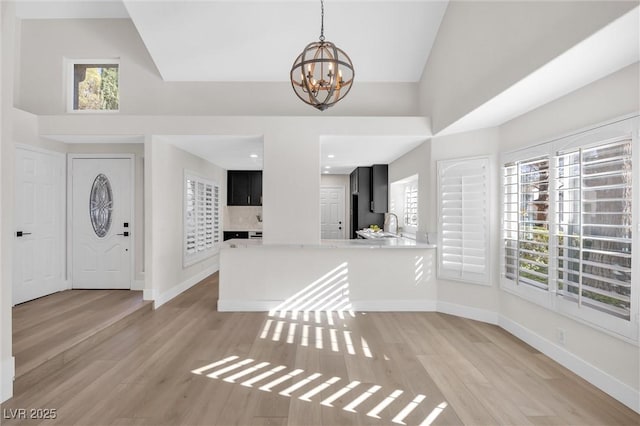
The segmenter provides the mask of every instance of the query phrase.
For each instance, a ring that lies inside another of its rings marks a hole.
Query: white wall
[[[90,134],[121,135],[203,134],[222,135],[264,135],[263,190],[263,234],[265,244],[317,244],[320,239],[319,188],[320,184],[320,155],[319,140],[321,135],[430,135],[430,130],[427,119],[416,117],[262,117],[244,116],[220,117],[171,116],[171,120],[161,116],[90,115],[69,114],[57,116],[39,116],[40,132],[44,134],[82,135]],[[145,150],[145,167],[155,168]],[[147,174],[144,181],[151,182],[152,176]],[[149,217],[144,223],[149,224]]]
[[[12,173],[12,153],[13,149],[11,113],[13,101],[10,89],[13,83],[13,62],[12,33],[14,22],[14,5],[3,2],[0,6],[0,56],[1,60],[0,65],[0,263],[2,267],[0,271],[0,402],[10,398],[13,394],[13,378],[15,370],[14,360],[12,354],[12,254],[11,248],[13,241],[12,212],[13,208]]]
[[[288,74],[283,76],[283,82],[275,83],[255,82],[245,83],[189,82],[163,82],[135,27],[129,19],[58,19],[54,20],[25,20],[22,25],[21,78],[19,95],[16,106],[37,114],[61,114],[66,112],[64,78],[64,58],[76,58],[99,59],[120,58],[120,112],[124,114],[182,114],[205,115],[297,115],[319,116],[320,112],[301,102],[294,93],[288,80]],[[323,116],[340,115],[364,116],[369,115],[384,115],[391,116],[416,115],[418,110],[417,83],[359,83],[354,86],[347,97],[340,102],[340,108],[332,108],[322,113]]]
[[[538,68],[637,5],[637,2],[581,1],[574,2],[566,1],[541,2],[537,1],[450,1],[420,82],[421,114],[431,117],[435,134],[466,114],[503,91]]]
[[[237,248],[224,247],[221,252],[220,291],[218,309],[222,311],[262,311],[274,309],[287,300],[289,309],[311,309],[301,300],[322,300],[331,294],[330,301],[336,296],[341,301],[348,301],[351,309],[359,311],[431,311],[435,310],[436,290],[433,271],[435,250],[422,248],[390,248],[305,246],[302,250],[299,246],[265,246],[237,243]],[[348,288],[335,292],[343,284],[335,285],[343,277]],[[320,310],[336,309],[337,301]]]
[[[149,212],[151,219],[147,227],[151,233],[152,250],[147,252],[146,263],[151,272],[150,278],[146,280],[145,290],[147,295],[151,294],[155,301],[156,308],[217,270],[219,266],[219,256],[217,252],[212,256],[187,267],[183,266],[183,246],[184,177],[185,170],[196,174],[219,184],[221,193],[221,208],[226,202],[226,170],[182,150],[166,142],[160,137],[153,137],[144,142],[153,145],[144,152],[151,153],[150,160],[152,164],[151,178],[144,187],[150,194]]]
[[[640,112],[640,93],[638,86],[640,79],[640,67],[635,64],[533,111],[501,126],[499,142],[501,151],[511,150],[528,146],[532,143],[541,142],[582,129],[586,126],[593,126],[620,116]],[[557,328],[565,328],[567,342],[564,349],[599,369],[605,374],[636,391],[636,410],[640,410],[638,395],[640,391],[640,350],[637,343],[629,343],[564,316],[554,314],[543,308],[503,292],[500,303],[502,314],[549,342],[557,342]],[[632,271],[637,275],[640,271]],[[498,234],[495,241],[499,241]]]
[[[437,161],[458,158],[468,158],[489,155],[492,159],[494,183],[491,187],[494,191],[490,196],[493,203],[489,202],[491,215],[490,223],[495,231],[499,220],[498,212],[499,210],[496,177],[498,172],[496,160],[499,142],[499,133],[497,128],[492,128],[477,131],[441,137],[433,137],[431,144],[430,183],[429,199],[428,204],[429,232],[437,232],[438,228],[437,195]],[[490,287],[438,279],[438,300],[441,302],[471,307],[482,310],[497,312],[499,307],[498,298],[498,287],[495,280]],[[498,245],[499,239],[492,239],[490,262],[494,264],[499,261],[498,257],[499,249]]]
[[[143,198],[144,191],[143,184],[144,162],[144,147],[143,143],[137,144],[95,143],[95,138],[91,137],[92,143],[75,143],[69,144],[41,137],[39,133],[38,122],[38,116],[18,109],[12,108],[12,119],[13,141],[18,144],[33,146],[42,149],[65,154],[71,153],[82,154],[134,154],[136,159],[135,166],[134,190],[136,195],[134,208],[135,242],[134,252],[135,262],[134,278],[138,283],[132,283],[134,288],[141,286],[144,279],[144,202]],[[67,202],[63,201],[64,206]]]
[[[508,151],[532,144],[555,139],[571,131],[584,128],[634,112],[640,111],[640,63],[635,63],[611,75],[544,106],[512,120],[500,126],[500,151]]]
[[[437,160],[488,155],[493,159],[493,188],[491,220],[492,228],[491,263],[494,267],[492,283],[489,287],[444,280],[437,280],[438,302],[446,305],[450,312],[483,320],[495,319],[500,325],[536,347],[633,408],[640,410],[638,395],[640,388],[640,354],[638,344],[629,342],[576,320],[553,312],[499,289],[500,266],[499,249],[500,240],[500,166],[498,160],[499,153],[525,147],[574,132],[590,125],[596,125],[613,118],[640,111],[638,83],[640,79],[640,69],[636,64],[506,123],[500,127],[441,137],[433,137],[431,148],[431,186],[433,195],[429,203],[430,229],[435,231],[437,226],[436,209],[436,164]],[[563,347],[557,343],[557,328],[565,329],[566,343]]]
[[[389,182],[393,182],[418,174],[418,228],[416,237],[420,240],[424,240],[429,229],[429,218],[433,217],[428,208],[430,198],[433,194],[431,187],[431,141],[427,140],[411,151],[389,164]],[[402,217],[399,215],[399,226],[402,226]]]
[[[350,214],[351,202],[350,179],[350,175],[322,174],[320,184],[322,186],[343,187],[345,196],[344,205],[344,217],[343,226],[344,234],[346,239],[350,238],[349,232],[350,228]]]

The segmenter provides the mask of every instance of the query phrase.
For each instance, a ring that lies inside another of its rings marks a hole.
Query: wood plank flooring
[[[142,315],[151,311],[151,302],[142,300],[142,292],[123,290],[70,290],[57,293],[18,305],[13,308],[13,351],[16,362],[16,375],[18,388],[27,386],[49,374],[52,369],[58,369],[65,363],[80,355],[88,348],[96,345],[125,327],[131,321],[137,320]]]
[[[494,326],[438,313],[273,313],[216,313],[217,273],[157,310],[145,316],[2,405],[4,415],[14,409],[56,409],[56,419],[3,419],[2,424],[197,425],[367,425],[420,424],[481,425],[639,425],[640,416],[509,334]]]

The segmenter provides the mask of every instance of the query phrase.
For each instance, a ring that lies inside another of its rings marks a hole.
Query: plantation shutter
[[[187,256],[195,254],[197,252],[196,243],[197,235],[196,202],[196,182],[192,179],[186,179],[185,210],[185,250]]]
[[[586,306],[629,320],[631,307],[632,217],[632,144],[630,137],[599,145],[559,152],[556,158],[557,190],[558,194],[556,211],[558,227],[556,238],[558,265],[558,293],[566,300],[574,301],[581,306]]]
[[[184,264],[188,265],[210,255],[220,243],[220,192],[219,185],[196,176],[186,175],[185,180],[184,239]]]
[[[489,158],[479,158],[438,161],[438,186],[439,192],[438,205],[439,213],[438,252],[439,263],[438,274],[440,278],[460,280],[468,282],[488,284],[490,275],[489,266],[488,186]]]

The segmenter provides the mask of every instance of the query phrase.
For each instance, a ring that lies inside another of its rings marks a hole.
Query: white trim
[[[5,401],[9,399],[13,396],[13,383],[15,376],[15,357],[12,356],[0,361],[0,403]]]
[[[400,299],[396,300],[376,300],[352,301],[353,311],[362,312],[364,311],[369,312],[432,312],[436,311],[437,303],[435,300],[405,300]]]
[[[152,301],[156,299],[158,291],[154,288],[150,289],[144,288],[143,291],[143,300],[148,301]]]
[[[132,280],[131,290],[140,291],[144,290],[145,286],[145,280],[134,280],[133,282]]]
[[[163,293],[154,298],[154,309],[157,309],[163,305],[201,281],[219,270],[219,265],[217,261],[215,264],[177,285],[172,287]],[[155,293],[158,291],[154,289]]]
[[[436,311],[436,302],[432,300],[366,300],[364,301],[351,301],[352,309],[344,309],[359,312],[432,312]],[[285,300],[258,300],[236,299],[218,299],[218,312],[263,312],[275,309],[283,304]]]
[[[255,300],[233,299],[219,299],[217,303],[217,312],[267,312],[275,309],[284,302],[281,300],[268,301],[266,300]]]
[[[607,373],[592,365],[578,357],[564,348],[559,346],[531,331],[521,325],[510,319],[500,315],[498,325],[502,328],[576,374],[633,410],[640,413],[640,392]]]
[[[447,302],[437,301],[437,312],[452,315],[477,321],[479,321],[495,325],[499,324],[499,316],[497,312],[489,310],[471,307]]]
[[[135,242],[136,224],[135,219],[136,215],[135,202],[136,190],[136,176],[135,171],[136,155],[127,153],[119,154],[83,154],[69,153],[67,156],[67,253],[67,273],[66,278],[73,288],[72,266],[73,256],[72,257],[73,227],[73,222],[72,218],[73,208],[73,199],[72,195],[73,185],[73,159],[130,159],[131,195],[130,205],[131,211],[130,224],[129,228],[131,245],[130,253],[130,282],[129,289],[131,289],[135,280],[135,270],[136,246]]]
[[[121,103],[120,88],[120,83],[121,67],[120,58],[102,59],[77,59],[65,57],[63,62],[64,68],[63,74],[65,83],[64,85],[66,94],[66,113],[79,114],[105,113],[107,114],[120,112]],[[118,110],[76,110],[73,108],[74,94],[74,64],[91,64],[118,65]]]
[[[588,325],[593,328],[636,345],[640,344],[640,292],[635,283],[638,279],[632,280],[630,320],[628,321],[610,315],[606,317],[596,310],[589,308],[580,309],[556,297],[556,265],[553,258],[550,254],[548,290],[540,289],[531,286],[519,284],[505,277],[505,255],[504,244],[500,243],[500,265],[501,289],[577,321]],[[552,179],[554,171],[553,162],[558,152],[577,147],[590,147],[605,144],[612,139],[632,137],[632,162],[637,165],[640,160],[640,150],[636,149],[638,145],[640,120],[637,113],[587,128],[536,145],[502,154],[500,163],[500,170],[509,162],[543,156],[549,158],[549,170]],[[640,195],[637,185],[633,185],[632,229],[639,232],[633,232],[632,246],[636,248],[640,245],[640,207],[638,202]],[[632,273],[635,277],[640,272],[640,253],[635,248],[632,252]],[[500,240],[504,241],[504,203],[500,202]],[[551,191],[549,217],[555,217],[555,191],[550,187]],[[555,239],[549,237],[549,254],[555,253]],[[633,181],[640,175],[638,168],[633,166]],[[500,192],[504,194],[504,183],[500,182]],[[556,232],[552,226],[549,230],[550,237]]]

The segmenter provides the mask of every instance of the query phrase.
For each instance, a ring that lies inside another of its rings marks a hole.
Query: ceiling
[[[164,80],[169,81],[257,81],[283,82],[289,80],[289,73],[294,60],[308,43],[318,40],[320,32],[320,2],[316,0],[278,1],[194,1],[178,2],[123,0],[130,16]],[[360,1],[327,0],[325,4],[325,36],[348,54],[353,62],[357,81],[366,82],[417,82],[421,76],[447,5],[446,1]]]
[[[321,158],[321,169],[324,174],[348,174],[359,166],[370,166],[374,164],[389,164],[427,140],[424,135],[420,136],[339,136],[320,136]]]
[[[263,170],[263,137],[258,135],[163,135],[161,136],[154,136],[170,144],[228,170]]]
[[[165,81],[257,81],[284,82],[289,80],[289,72],[294,60],[307,44],[318,40],[320,32],[320,4],[319,0],[189,1],[94,0],[38,1],[18,0],[16,15],[26,19],[65,18],[131,18],[160,73]],[[364,0],[325,0],[325,36],[348,54],[354,63],[357,82],[415,82],[420,79],[448,2],[433,0],[402,1]]]

